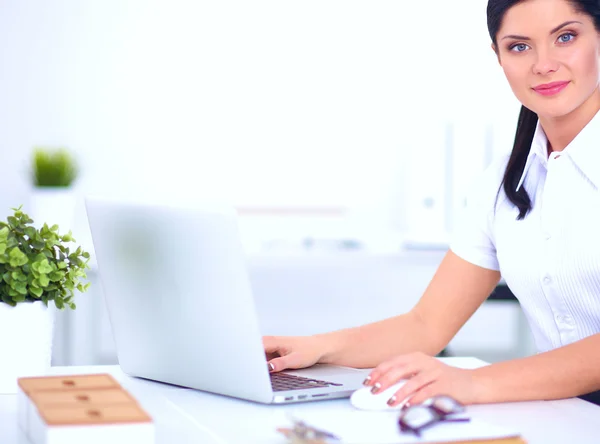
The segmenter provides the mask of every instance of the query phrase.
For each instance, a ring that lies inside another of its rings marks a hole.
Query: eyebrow
[[[573,20],[574,21],[569,21],[565,22],[554,28],[550,31],[549,35],[551,35],[558,31],[564,27],[574,23],[577,23],[582,24],[581,22]],[[529,37],[517,35],[506,35],[508,36],[504,36],[501,40],[505,39],[510,38],[518,40],[527,40],[527,41],[531,40]]]

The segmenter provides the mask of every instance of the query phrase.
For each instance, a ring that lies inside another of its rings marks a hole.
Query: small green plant
[[[35,187],[69,187],[73,182],[77,176],[78,170],[73,156],[64,148],[53,149],[36,147],[33,152],[33,175]]]
[[[49,301],[53,300],[56,307],[61,310],[67,306],[72,309],[76,308],[73,298],[75,290],[85,292],[91,283],[82,284],[79,280],[88,278],[85,271],[88,267],[90,255],[79,247],[73,252],[67,244],[75,241],[70,233],[59,236],[57,225],[50,227],[45,223],[40,230],[32,226],[33,220],[19,208],[13,208],[14,215],[7,217],[8,223],[0,221],[0,301],[14,307],[18,303],[42,300],[47,307]]]

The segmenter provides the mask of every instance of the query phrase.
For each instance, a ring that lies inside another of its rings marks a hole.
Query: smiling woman
[[[519,209],[519,217],[523,218],[531,206],[530,198],[523,188],[518,187],[538,119],[542,120],[542,126],[553,133],[549,139],[555,141],[556,146],[549,145],[548,149],[558,151],[564,148],[577,130],[583,126],[600,99],[598,88],[598,30],[600,26],[600,5],[597,0],[577,1],[545,1],[541,8],[539,2],[507,0],[489,3],[488,20],[492,45],[512,90],[522,105],[514,148],[504,175],[504,190],[507,196]],[[560,118],[578,109],[570,119]],[[527,30],[526,36],[519,30]]]
[[[493,51],[516,98],[522,104],[512,152],[491,165],[474,187],[450,249],[418,304],[408,313],[372,324],[305,338],[266,337],[264,346],[275,371],[321,362],[360,367],[376,367],[364,383],[378,394],[404,378],[408,380],[389,400],[390,406],[407,398],[412,405],[437,395],[449,395],[465,404],[564,398],[578,396],[599,403],[600,375],[600,239],[597,233],[600,222],[600,150],[597,143],[600,130],[599,58],[600,54],[600,2],[596,0],[488,0],[487,18]],[[538,351],[535,356],[497,363],[476,370],[453,369],[434,358],[489,295],[502,276],[521,305],[531,327]]]

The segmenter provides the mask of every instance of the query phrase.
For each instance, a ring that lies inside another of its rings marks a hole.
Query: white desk
[[[286,412],[313,409],[324,411],[334,409],[351,409],[348,400],[331,400],[281,406],[267,406],[129,377],[122,372],[118,366],[95,366],[91,367],[54,367],[51,374],[111,373],[128,390],[133,394],[154,419],[157,426],[157,444],[190,443],[222,444],[226,443],[241,444],[281,444],[287,441],[275,431],[275,427],[287,425]],[[530,444],[570,443],[579,444],[600,442],[600,407],[578,399],[567,400],[470,406],[468,410],[471,417],[520,431],[524,439]],[[21,433],[17,424],[17,401],[14,395],[0,396],[0,444],[26,444],[27,440]],[[474,367],[481,365],[481,361],[471,358],[450,358],[447,362],[463,367]]]

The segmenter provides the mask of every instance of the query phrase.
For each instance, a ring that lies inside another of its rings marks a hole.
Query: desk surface
[[[203,443],[212,444],[239,443],[284,444],[286,440],[275,431],[276,427],[285,426],[288,412],[343,410],[352,408],[347,400],[329,400],[282,406],[268,406],[130,377],[124,374],[118,366],[95,366],[91,367],[53,367],[51,374],[111,373],[126,389],[130,391],[153,417],[157,426],[157,444],[186,443]],[[575,398],[555,401],[527,402],[468,406],[470,416],[501,426],[520,431],[524,439],[530,444],[542,444],[571,442],[575,444],[600,443],[598,424],[600,420],[600,407]],[[16,417],[17,411],[16,395],[0,395],[0,444],[26,444],[27,441],[18,428]],[[484,363],[474,358],[446,358],[445,362],[462,367],[476,367]]]

